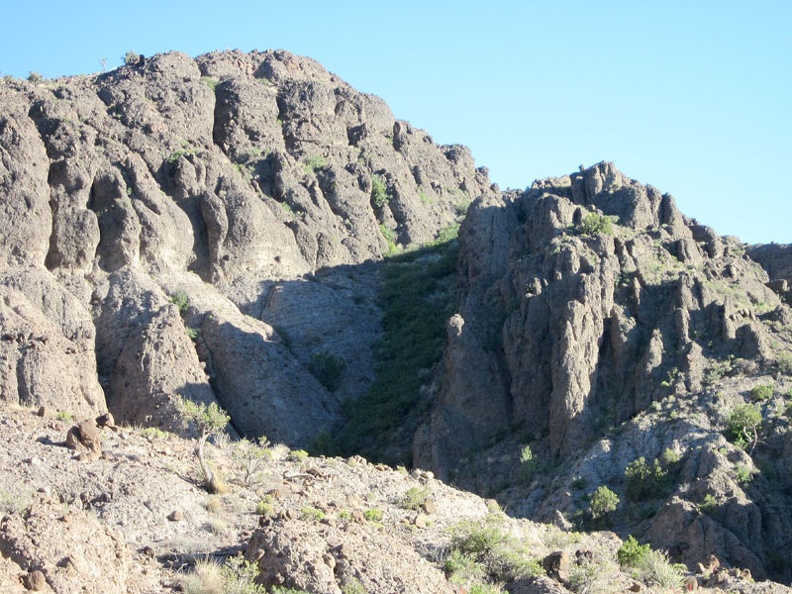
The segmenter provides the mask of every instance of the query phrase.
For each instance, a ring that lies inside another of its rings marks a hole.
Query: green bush
[[[640,457],[627,465],[625,471],[625,475],[627,480],[626,491],[627,499],[631,501],[640,501],[662,496],[664,491],[664,481],[668,472],[664,469],[656,458],[651,466],[646,461],[644,457]]]
[[[491,580],[497,582],[508,582],[522,577],[540,575],[543,571],[540,564],[534,559],[529,558],[527,548],[504,528],[502,515],[491,512],[483,522],[463,521],[452,528],[452,551],[456,550],[462,555],[480,564],[484,569]]]
[[[431,492],[428,487],[412,487],[407,490],[398,503],[399,507],[408,510],[418,510],[424,508],[426,502]]]
[[[625,568],[641,566],[652,547],[648,544],[641,545],[631,534],[617,552],[617,557],[620,565]]]
[[[589,212],[584,216],[579,228],[581,234],[587,236],[602,234],[611,235],[613,232],[613,221],[611,217],[594,212]]]
[[[299,450],[294,450],[289,452],[288,459],[292,461],[301,463],[305,461],[309,457],[309,453],[306,451],[301,449]]]
[[[320,156],[313,156],[306,158],[304,164],[306,172],[312,172],[314,173],[327,167],[327,163],[324,157]]]
[[[257,515],[267,517],[273,515],[274,511],[274,507],[272,503],[267,501],[260,501],[257,505],[255,511]]]
[[[750,392],[750,397],[753,402],[761,402],[766,401],[772,398],[774,394],[774,390],[773,386],[769,385],[759,385],[753,387]]]
[[[40,74],[36,72],[32,71],[30,71],[28,76],[27,79],[29,82],[36,83],[40,82],[43,80],[43,76]]]
[[[726,425],[729,435],[737,446],[745,449],[747,448],[751,454],[759,439],[759,432],[762,420],[761,412],[758,406],[754,404],[743,404],[735,407],[729,414],[726,419]]]
[[[326,517],[324,513],[320,510],[311,506],[305,506],[301,508],[300,515],[300,519],[307,521],[313,521],[317,522],[322,520]]]
[[[620,502],[618,496],[610,489],[606,486],[601,486],[594,491],[591,497],[589,508],[589,512],[593,520],[597,520],[607,516],[616,510]]]
[[[340,387],[347,365],[346,361],[341,358],[334,355],[328,351],[323,351],[312,355],[308,366],[311,373],[328,391],[334,392]]]
[[[457,549],[453,549],[450,553],[444,564],[444,569],[447,577],[452,584],[460,585],[483,579],[486,573],[484,566],[468,555]]]
[[[190,301],[188,296],[185,291],[180,289],[176,291],[170,296],[170,300],[177,308],[180,314],[186,313],[190,305]]]
[[[341,588],[342,594],[367,594],[367,590],[362,583],[355,579],[353,579],[348,583]]]
[[[700,512],[710,514],[718,507],[718,503],[716,498],[711,494],[706,494],[704,498],[702,503],[698,506]]]
[[[792,351],[786,350],[777,354],[776,359],[776,365],[780,373],[788,376],[792,376]]]
[[[388,190],[387,184],[384,178],[380,175],[374,174],[371,178],[372,185],[371,198],[373,204],[377,209],[381,209],[389,203],[392,197]]]
[[[374,508],[365,511],[363,515],[366,520],[370,522],[381,522],[384,516],[383,512],[381,510]]]

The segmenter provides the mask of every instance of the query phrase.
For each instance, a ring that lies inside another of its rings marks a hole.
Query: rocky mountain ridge
[[[789,498],[790,400],[792,396],[792,323],[789,246],[746,246],[680,214],[671,196],[629,178],[606,162],[566,176],[537,181],[526,192],[500,192],[462,146],[436,146],[428,134],[394,118],[382,100],[356,91],[312,60],[280,51],[244,52],[214,52],[193,59],[177,52],[141,59],[103,75],[30,82],[0,81],[0,399],[8,410],[7,427],[28,427],[46,444],[57,439],[29,414],[43,405],[50,416],[92,418],[110,409],[118,423],[184,434],[178,401],[217,402],[231,415],[230,434],[351,456],[359,451],[428,470],[459,487],[494,496],[510,515],[557,523],[563,533],[611,526],[620,536],[592,536],[611,556],[631,533],[693,569],[709,554],[760,579],[792,580],[792,502]],[[279,551],[267,561],[256,559],[260,582],[332,593],[359,579],[371,593],[432,583],[429,591],[449,591],[435,547],[447,537],[436,533],[430,549],[402,539],[385,547],[434,563],[425,575],[403,581],[384,566],[376,579],[360,567],[380,565],[367,557],[340,570],[337,529],[278,525],[242,539],[257,551]],[[156,591],[178,580],[119,552],[136,577],[117,591]],[[296,558],[279,567],[291,540],[326,542],[328,549],[293,554],[334,560],[305,578]],[[508,592],[592,590],[591,583],[522,581],[510,577]],[[4,558],[26,571],[39,565],[60,576],[59,562],[17,554],[15,535],[3,545]],[[621,502],[603,518],[591,511],[595,491],[607,488]],[[7,531],[22,534],[22,519],[55,513],[25,506],[12,510]],[[118,539],[104,548],[162,544],[159,532]],[[120,519],[104,510],[91,530],[112,531]],[[387,541],[352,527],[344,530],[380,548]],[[532,563],[552,552],[547,544],[532,541]],[[65,592],[75,584],[48,578],[48,588]],[[157,471],[158,480],[172,486],[184,478]],[[4,470],[7,483],[20,462],[10,456]],[[603,590],[627,578],[610,564],[614,579]],[[484,504],[470,495],[477,521]],[[735,410],[749,415],[735,429]],[[65,497],[84,511],[94,505]],[[330,456],[318,466],[342,464]]]
[[[386,252],[433,241],[476,196],[492,192],[485,170],[477,170],[467,149],[457,146],[437,147],[427,134],[395,119],[381,99],[358,93],[313,61],[283,52],[225,52],[192,59],[178,52],[156,56],[101,75],[40,82],[4,81],[0,89],[2,158],[2,281],[12,301],[3,306],[4,347],[3,400],[28,405],[47,404],[81,415],[111,409],[120,421],[173,427],[175,397],[221,401],[239,432],[302,446],[340,418],[339,400],[360,396],[371,382],[370,346],[380,332],[369,281],[358,283],[347,266],[380,259]],[[310,372],[312,360],[328,356],[345,368],[344,378],[331,391]],[[313,324],[293,324],[293,302],[305,316],[321,312]]]

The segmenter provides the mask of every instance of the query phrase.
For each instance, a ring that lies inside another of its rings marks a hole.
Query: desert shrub
[[[446,243],[453,240],[457,238],[459,233],[460,225],[459,223],[455,223],[441,229],[438,233],[433,245],[442,244]]]
[[[497,585],[489,584],[475,584],[470,587],[469,594],[504,594],[508,592],[501,587]]]
[[[759,385],[753,387],[750,392],[750,397],[753,402],[762,402],[768,400],[772,398],[774,394],[774,390],[773,386],[769,385]]]
[[[739,484],[743,485],[747,485],[751,483],[754,475],[753,470],[749,466],[745,465],[738,465],[735,469],[735,478]]]
[[[396,231],[388,228],[383,224],[379,224],[379,229],[388,246],[388,250],[385,256],[392,256],[398,253],[399,251],[397,244],[398,239],[398,235]]]
[[[667,554],[661,551],[650,549],[648,553],[643,557],[638,568],[638,577],[647,584],[674,591],[679,591],[683,588],[684,582],[683,566],[670,563]]]
[[[205,507],[209,512],[215,514],[219,514],[224,508],[223,503],[221,498],[216,496],[211,496],[206,499]]]
[[[792,376],[792,351],[786,350],[782,351],[776,355],[776,365],[780,373],[785,375]]]
[[[701,512],[709,514],[713,512],[718,506],[717,500],[713,495],[708,493],[705,496],[702,503],[698,507]]]
[[[206,559],[202,560],[200,559],[196,561],[193,571],[185,574],[180,578],[182,591],[186,594],[215,594],[222,593],[225,588],[225,579],[222,573],[221,566],[215,561]]]
[[[636,567],[640,566],[651,549],[649,544],[641,545],[631,534],[617,552],[617,557],[620,565],[625,568]]]
[[[264,500],[259,502],[256,506],[255,513],[260,516],[268,517],[274,515],[274,507],[272,503]]]
[[[453,549],[448,556],[444,564],[444,569],[447,577],[452,584],[460,585],[469,583],[483,579],[486,573],[484,566],[470,556],[457,549]]]
[[[244,438],[234,443],[232,451],[232,458],[233,482],[247,486],[251,486],[262,482],[264,474],[263,470],[269,462],[273,461],[273,453],[269,446],[267,438],[262,436],[256,443]]]
[[[192,340],[196,340],[198,337],[200,333],[199,329],[194,327],[186,327],[186,332],[188,337]]]
[[[600,486],[592,494],[589,507],[589,512],[593,520],[598,520],[607,516],[616,510],[620,501],[617,495],[610,489],[606,486]]]
[[[427,500],[431,492],[428,487],[412,487],[406,491],[398,503],[399,507],[408,510],[418,510],[424,507]]]
[[[305,506],[301,508],[300,514],[300,518],[307,521],[318,521],[322,520],[326,517],[324,513],[320,510],[316,508],[309,506]]]
[[[613,576],[618,573],[618,567],[612,562],[605,560],[601,561],[592,561],[579,564],[575,563],[570,566],[569,572],[568,587],[577,594],[609,594],[617,590],[616,586],[613,582]]]
[[[367,590],[362,583],[355,579],[353,579],[348,583],[341,588],[342,594],[367,594]]]
[[[582,476],[576,476],[571,479],[570,488],[573,490],[578,491],[582,491],[586,489],[588,482],[586,478]]]
[[[581,234],[588,236],[600,234],[612,235],[613,231],[612,225],[613,221],[611,217],[594,212],[588,212],[583,218],[579,228]]]
[[[298,462],[302,463],[302,462],[306,461],[309,456],[308,452],[304,450],[294,450],[289,452],[288,457],[290,461]]]
[[[643,456],[628,464],[625,470],[625,476],[627,480],[626,491],[627,499],[631,501],[639,501],[661,496],[664,490],[664,482],[668,472],[662,467],[659,461],[655,459],[652,465],[648,464]]]
[[[328,391],[334,392],[340,387],[347,364],[345,360],[332,354],[328,351],[323,351],[312,355],[308,366],[311,373]]]
[[[525,445],[521,450],[519,459],[520,463],[519,472],[520,478],[525,481],[530,481],[533,477],[536,471],[537,465],[537,460],[529,445]]]
[[[761,412],[757,405],[753,404],[742,404],[735,407],[729,414],[726,419],[726,427],[730,437],[738,447],[749,449],[749,453],[752,453],[759,439],[759,431],[762,420]]]
[[[74,421],[74,416],[70,413],[66,411],[60,411],[56,412],[55,419],[69,423]]]
[[[489,514],[483,522],[463,521],[452,528],[452,549],[482,565],[491,580],[497,582],[506,582],[530,575],[540,575],[543,570],[537,561],[528,557],[526,548],[503,527],[503,517],[499,514]]]
[[[140,60],[141,56],[139,53],[132,51],[127,51],[125,55],[123,56],[122,60],[124,64],[129,66],[137,64]]]
[[[363,515],[366,520],[370,522],[381,522],[383,518],[383,513],[381,510],[374,508],[365,511]]]
[[[316,172],[327,167],[327,163],[324,157],[320,156],[313,156],[306,158],[304,164],[306,172]]]
[[[185,291],[181,290],[176,290],[170,297],[170,301],[177,307],[178,311],[182,314],[186,313],[190,305],[190,301],[188,296]]]
[[[29,82],[35,83],[40,82],[43,80],[43,76],[39,73],[38,72],[30,71],[28,76],[27,79]]]
[[[380,175],[374,174],[371,178],[372,186],[371,197],[372,203],[376,208],[381,209],[389,203],[392,197],[388,190],[387,184],[384,178]]]
[[[661,456],[661,460],[663,465],[667,468],[673,466],[681,461],[681,455],[672,448],[666,448],[663,452]]]

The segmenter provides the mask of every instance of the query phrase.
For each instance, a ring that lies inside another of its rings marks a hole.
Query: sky
[[[0,74],[26,78],[31,71],[50,77],[101,72],[103,57],[109,70],[120,65],[127,50],[149,55],[175,50],[194,56],[219,49],[283,49],[313,58],[359,90],[383,97],[396,117],[428,131],[437,143],[467,145],[500,188],[527,188],[535,179],[566,174],[607,159],[628,176],[673,195],[680,210],[723,235],[734,235],[749,243],[792,243],[792,191],[785,181],[792,172],[792,1],[788,0],[665,0],[661,2],[590,0],[389,1],[343,2],[313,1],[161,2],[36,1],[4,2],[0,9]]]

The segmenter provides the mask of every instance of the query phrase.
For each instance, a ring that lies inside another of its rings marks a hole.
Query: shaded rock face
[[[479,194],[493,194],[485,170],[477,170],[467,148],[436,146],[425,133],[395,119],[381,99],[359,93],[311,60],[282,52],[224,52],[192,58],[179,53],[159,55],[96,77],[67,78],[35,84],[5,80],[0,87],[0,314],[3,320],[0,367],[3,401],[65,409],[83,418],[110,409],[118,421],[177,428],[175,401],[180,396],[204,402],[218,400],[241,431],[301,445],[339,419],[339,397],[361,394],[371,380],[370,366],[347,364],[339,395],[329,390],[307,371],[311,359],[338,326],[314,332],[310,343],[299,339],[288,345],[266,320],[278,320],[285,307],[292,312],[332,302],[337,315],[356,306],[346,284],[306,277],[322,267],[350,277],[341,267],[379,259],[387,250],[430,242]],[[379,334],[374,322],[365,333],[344,339],[340,356],[367,350]],[[288,306],[271,301],[278,311],[269,312],[266,296],[276,280],[290,288]],[[170,302],[173,294],[185,294],[180,311]],[[294,336],[307,336],[307,331],[291,327]]]

